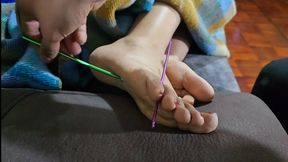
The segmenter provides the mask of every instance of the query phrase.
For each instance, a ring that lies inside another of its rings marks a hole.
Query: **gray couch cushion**
[[[213,102],[199,107],[203,111],[210,111],[217,112],[219,116],[219,128],[211,134],[193,134],[157,125],[156,129],[151,129],[151,122],[142,115],[131,98],[125,95],[97,94],[80,92],[56,91],[37,91],[29,89],[2,89],[2,100],[1,109],[10,110],[3,114],[1,126],[1,147],[2,161],[91,161],[163,161],[224,162],[230,162],[257,161],[266,162],[288,161],[288,136],[276,118],[262,101],[250,94],[238,93],[223,93],[217,94]]]
[[[240,92],[240,89],[227,58],[227,57],[210,56],[202,55],[188,54],[184,61],[189,67],[190,67],[199,75],[209,82],[213,87],[216,91],[225,91]]]

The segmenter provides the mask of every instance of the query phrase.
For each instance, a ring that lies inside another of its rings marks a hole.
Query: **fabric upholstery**
[[[191,68],[199,75],[209,82],[213,87],[215,91],[225,91],[240,92],[240,89],[232,70],[227,58],[225,57],[210,56],[202,55],[188,54],[184,61],[187,65]]]
[[[155,129],[151,129],[151,122],[142,115],[131,98],[125,95],[99,94],[71,91],[43,91],[28,89],[2,89],[1,117],[2,121],[1,126],[1,147],[2,161],[83,161],[124,161],[160,161],[227,162],[259,161],[268,162],[288,161],[288,136],[276,118],[267,106],[258,98],[249,94],[224,92],[216,94],[213,102],[197,107],[201,110],[217,112],[219,117],[219,126],[217,130],[209,134],[194,134],[162,126],[157,124]]]

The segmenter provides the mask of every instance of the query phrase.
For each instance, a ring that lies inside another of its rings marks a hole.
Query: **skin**
[[[196,74],[185,64],[182,61],[190,47],[189,40],[180,32],[175,32],[181,20],[179,14],[172,8],[164,4],[156,3],[153,8],[148,14],[141,16],[127,36],[109,45],[98,48],[91,54],[90,62],[115,72],[123,77],[125,82],[119,82],[94,71],[95,77],[102,81],[125,90],[130,93],[135,100],[141,112],[151,120],[156,101],[161,100],[161,105],[156,122],[171,127],[177,127],[181,129],[197,133],[208,133],[216,129],[218,123],[218,119],[216,113],[206,113],[197,111],[193,106],[195,98],[201,101],[211,101],[214,94],[213,88],[203,79]],[[56,57],[59,50],[76,55],[81,52],[80,45],[86,42],[87,37],[86,30],[86,20],[88,13],[92,10],[96,10],[106,1],[102,0],[95,1],[85,0],[51,0],[48,4],[46,0],[17,0],[16,6],[22,31],[26,35],[33,38],[42,40],[40,51],[44,61],[49,62]],[[164,86],[159,83],[164,62],[166,46],[171,39],[174,34],[172,41],[172,52],[167,69],[167,74]],[[167,25],[163,29],[163,24]]]
[[[49,62],[55,58],[60,49],[60,45],[62,51],[70,53],[76,55],[80,53],[81,49],[80,45],[84,44],[87,38],[86,29],[86,19],[88,15],[91,10],[95,10],[101,6],[105,1],[105,0],[38,0],[16,0],[16,7],[21,28],[22,32],[26,35],[35,39],[41,40],[41,44],[40,51],[41,56],[45,62]]]
[[[167,74],[164,85],[161,85],[160,81],[165,55],[164,55],[166,48],[181,20],[177,11],[167,5],[160,3],[156,3],[150,12],[140,17],[132,29],[126,37],[122,38],[111,44],[97,48],[90,56],[90,62],[120,75],[123,79],[123,81],[116,80],[110,77],[105,76],[96,71],[92,71],[96,78],[106,83],[120,88],[127,91],[134,99],[140,110],[147,118],[151,119],[157,101],[160,100],[160,109],[157,118],[157,123],[172,127],[177,127],[181,129],[197,133],[208,133],[216,129],[218,123],[218,119],[216,113],[202,113],[198,111],[188,102],[181,97],[189,96],[191,95],[201,101],[211,101],[214,94],[213,88],[203,79],[195,73],[185,64],[177,59],[171,57],[167,69]],[[177,87],[179,93],[174,90],[173,86]],[[167,24],[164,29],[162,24]]]

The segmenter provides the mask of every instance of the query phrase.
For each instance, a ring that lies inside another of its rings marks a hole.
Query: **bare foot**
[[[183,62],[179,60],[177,56],[171,56],[168,63],[166,75],[168,76],[169,80],[171,83],[178,96],[183,97],[183,99],[193,105],[195,99],[205,102],[209,102],[213,99],[214,95],[214,90],[211,85],[197,74],[187,65]]]
[[[182,97],[183,101],[179,100],[179,107],[185,108],[189,110],[192,116],[192,118],[189,124],[185,123],[178,123],[178,127],[181,129],[186,130],[197,133],[210,132],[216,129],[218,125],[218,118],[216,113],[204,112],[198,112],[193,105],[195,100],[196,99],[203,102],[209,102],[213,100],[214,94],[214,90],[211,85],[192,70],[188,65],[183,62],[179,60],[177,56],[171,56],[168,64],[166,74],[174,89],[179,97]],[[175,118],[181,118],[182,114],[181,115],[178,110],[175,115]]]
[[[167,77],[166,77],[164,86],[161,85],[160,80],[163,67],[164,57],[158,53],[163,53],[163,50],[143,41],[139,40],[132,40],[126,37],[125,37],[109,45],[97,48],[90,56],[90,61],[91,63],[116,73],[122,77],[124,81],[117,80],[108,76],[106,76],[96,71],[92,71],[96,78],[106,83],[120,88],[127,91],[134,99],[140,110],[147,118],[151,119],[157,101],[162,98],[161,105],[157,118],[157,123],[159,123],[171,127],[178,127],[181,129],[188,130],[197,133],[207,133],[216,129],[218,123],[217,114],[200,114],[192,105],[185,103],[177,97],[177,95]],[[174,80],[175,85],[178,85],[178,82]]]

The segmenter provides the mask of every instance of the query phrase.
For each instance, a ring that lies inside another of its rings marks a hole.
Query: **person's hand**
[[[86,27],[86,20],[89,13],[92,9],[94,10],[100,7],[106,0],[16,0],[16,5],[18,17],[20,24],[22,32],[27,36],[41,41],[40,53],[44,61],[49,62],[56,57],[60,49],[71,54],[76,55],[80,53],[81,49],[80,45],[84,44],[87,38]]]

